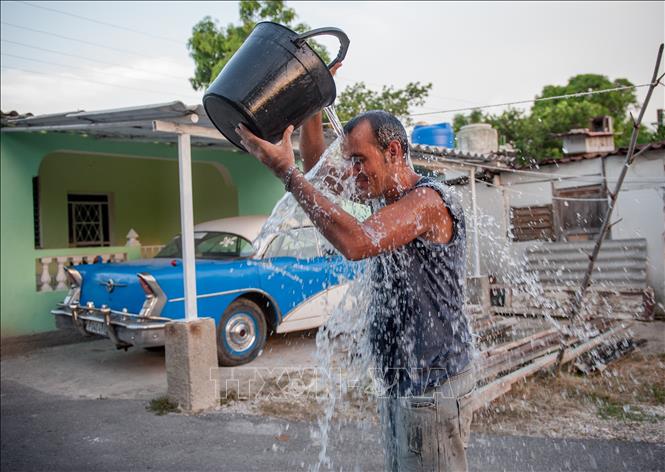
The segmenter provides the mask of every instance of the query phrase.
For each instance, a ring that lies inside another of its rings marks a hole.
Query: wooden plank
[[[490,356],[502,352],[507,351],[522,345],[533,341],[554,333],[558,333],[558,330],[555,328],[551,328],[546,330],[540,331],[529,336],[525,338],[518,339],[518,340],[502,344],[496,347],[487,350],[482,352],[483,355]]]
[[[471,407],[475,410],[484,406],[510,390],[512,384],[533,374],[540,370],[550,366],[556,362],[558,353],[549,354],[534,361],[530,364],[508,374],[481,388],[476,390],[474,394],[463,400],[463,407]],[[580,355],[591,350],[601,344],[612,336],[624,331],[631,325],[629,323],[616,326],[612,328],[600,335],[574,348],[568,349],[563,355],[562,363],[566,363],[574,359]]]

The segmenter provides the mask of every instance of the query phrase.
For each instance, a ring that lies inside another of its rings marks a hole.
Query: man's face
[[[354,183],[356,195],[360,201],[365,201],[382,196],[393,172],[391,162],[386,158],[387,152],[381,150],[377,144],[370,125],[368,121],[361,121],[346,137],[344,144],[344,158],[351,161],[352,169],[352,176]]]

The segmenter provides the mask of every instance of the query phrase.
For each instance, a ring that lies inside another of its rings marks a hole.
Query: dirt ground
[[[587,375],[569,371],[556,376],[549,372],[542,372],[513,386],[510,392],[484,409],[476,411],[472,428],[475,432],[575,438],[596,438],[665,443],[665,322],[636,323],[633,329],[634,338],[646,341],[629,354],[609,364],[603,371]],[[301,373],[295,378],[285,373],[267,380],[260,394],[247,398],[239,398],[233,391],[220,401],[223,410],[271,416],[291,420],[318,421],[324,406],[322,388],[313,372]],[[336,407],[333,421],[374,423],[378,421],[375,404],[360,392],[356,395],[345,395]]]

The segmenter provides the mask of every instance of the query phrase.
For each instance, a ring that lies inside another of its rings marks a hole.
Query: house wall
[[[644,238],[647,240],[647,281],[654,289],[656,293],[656,298],[659,303],[665,304],[665,157],[665,151],[659,150],[639,157],[629,170],[614,211],[612,221],[622,220],[612,228],[612,239]],[[606,160],[606,171],[609,181],[615,181],[621,171],[624,159],[618,156]],[[661,184],[642,183],[650,180],[659,180]],[[610,188],[614,188],[614,183],[610,183]]]
[[[99,155],[121,158],[156,159],[168,159],[175,163],[177,159],[176,145],[145,143],[94,138],[62,133],[3,133],[0,145],[0,223],[3,231],[0,240],[0,336],[5,337],[54,330],[54,322],[48,311],[65,296],[63,292],[35,292],[35,261],[40,253],[34,248],[33,223],[32,178],[38,175],[42,161],[46,156]],[[215,176],[221,172],[236,187],[237,215],[269,214],[274,204],[283,194],[283,185],[253,157],[239,152],[207,148],[192,148],[192,160],[197,163],[206,163],[217,168]],[[162,215],[169,214],[179,215],[177,173],[167,169],[162,176],[169,181],[173,197],[170,205],[161,207]],[[102,172],[91,172],[89,179],[102,185],[107,176]],[[220,181],[217,177],[204,177],[208,188]],[[217,202],[226,213],[234,206],[227,201]],[[125,189],[134,185],[128,174]],[[116,239],[121,239],[123,229],[118,228]],[[211,169],[194,164],[197,173],[199,168]],[[199,222],[199,216],[195,212],[194,219]],[[143,230],[147,238],[151,231]],[[218,197],[219,193],[214,193],[212,200]],[[152,242],[145,238],[144,243]],[[164,229],[163,234],[171,231]]]
[[[624,156],[613,156],[603,159],[590,159],[558,165],[541,166],[541,172],[561,175],[561,180],[548,176],[519,174],[506,172],[501,174],[498,183],[511,190],[502,190],[477,182],[477,199],[481,223],[479,235],[481,258],[481,273],[498,275],[510,281],[512,270],[519,270],[518,264],[524,259],[527,248],[540,245],[541,241],[509,242],[507,236],[508,208],[552,204],[552,188],[559,189],[599,184],[603,182],[603,163],[609,188],[613,189],[624,162]],[[612,217],[613,221],[622,220],[611,229],[611,239],[645,238],[647,242],[648,265],[647,270],[647,283],[655,289],[657,303],[665,303],[665,172],[665,151],[661,149],[642,154],[629,170]],[[459,191],[463,195],[469,233],[468,249],[469,257],[469,272],[473,267],[472,253],[473,249],[472,232],[470,186],[465,184]]]
[[[41,240],[43,248],[61,248],[69,246],[67,200],[67,194],[105,194],[109,195],[111,246],[123,246],[126,242],[126,235],[132,227],[139,235],[139,239],[143,245],[163,244],[180,231],[178,179],[178,164],[175,160],[118,157],[101,155],[54,153],[44,157],[39,170],[40,186]],[[237,192],[232,182],[226,182],[224,176],[217,167],[210,163],[193,162],[192,168],[194,223],[231,216],[238,215]]]

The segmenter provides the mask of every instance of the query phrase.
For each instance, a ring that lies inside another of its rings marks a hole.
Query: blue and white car
[[[261,352],[269,332],[284,333],[318,327],[324,322],[341,299],[358,266],[348,262],[339,254],[324,247],[321,237],[313,226],[295,227],[264,237],[253,246],[267,217],[255,216],[227,218],[195,225],[197,304],[199,316],[213,317],[217,327],[218,358],[221,365],[240,365],[253,359]],[[184,292],[180,237],[176,236],[152,259],[113,263],[78,265],[66,269],[71,289],[63,302],[52,312],[60,329],[76,328],[84,335],[95,334],[107,337],[119,348],[134,346],[148,348],[163,346],[165,323],[184,318]]]

